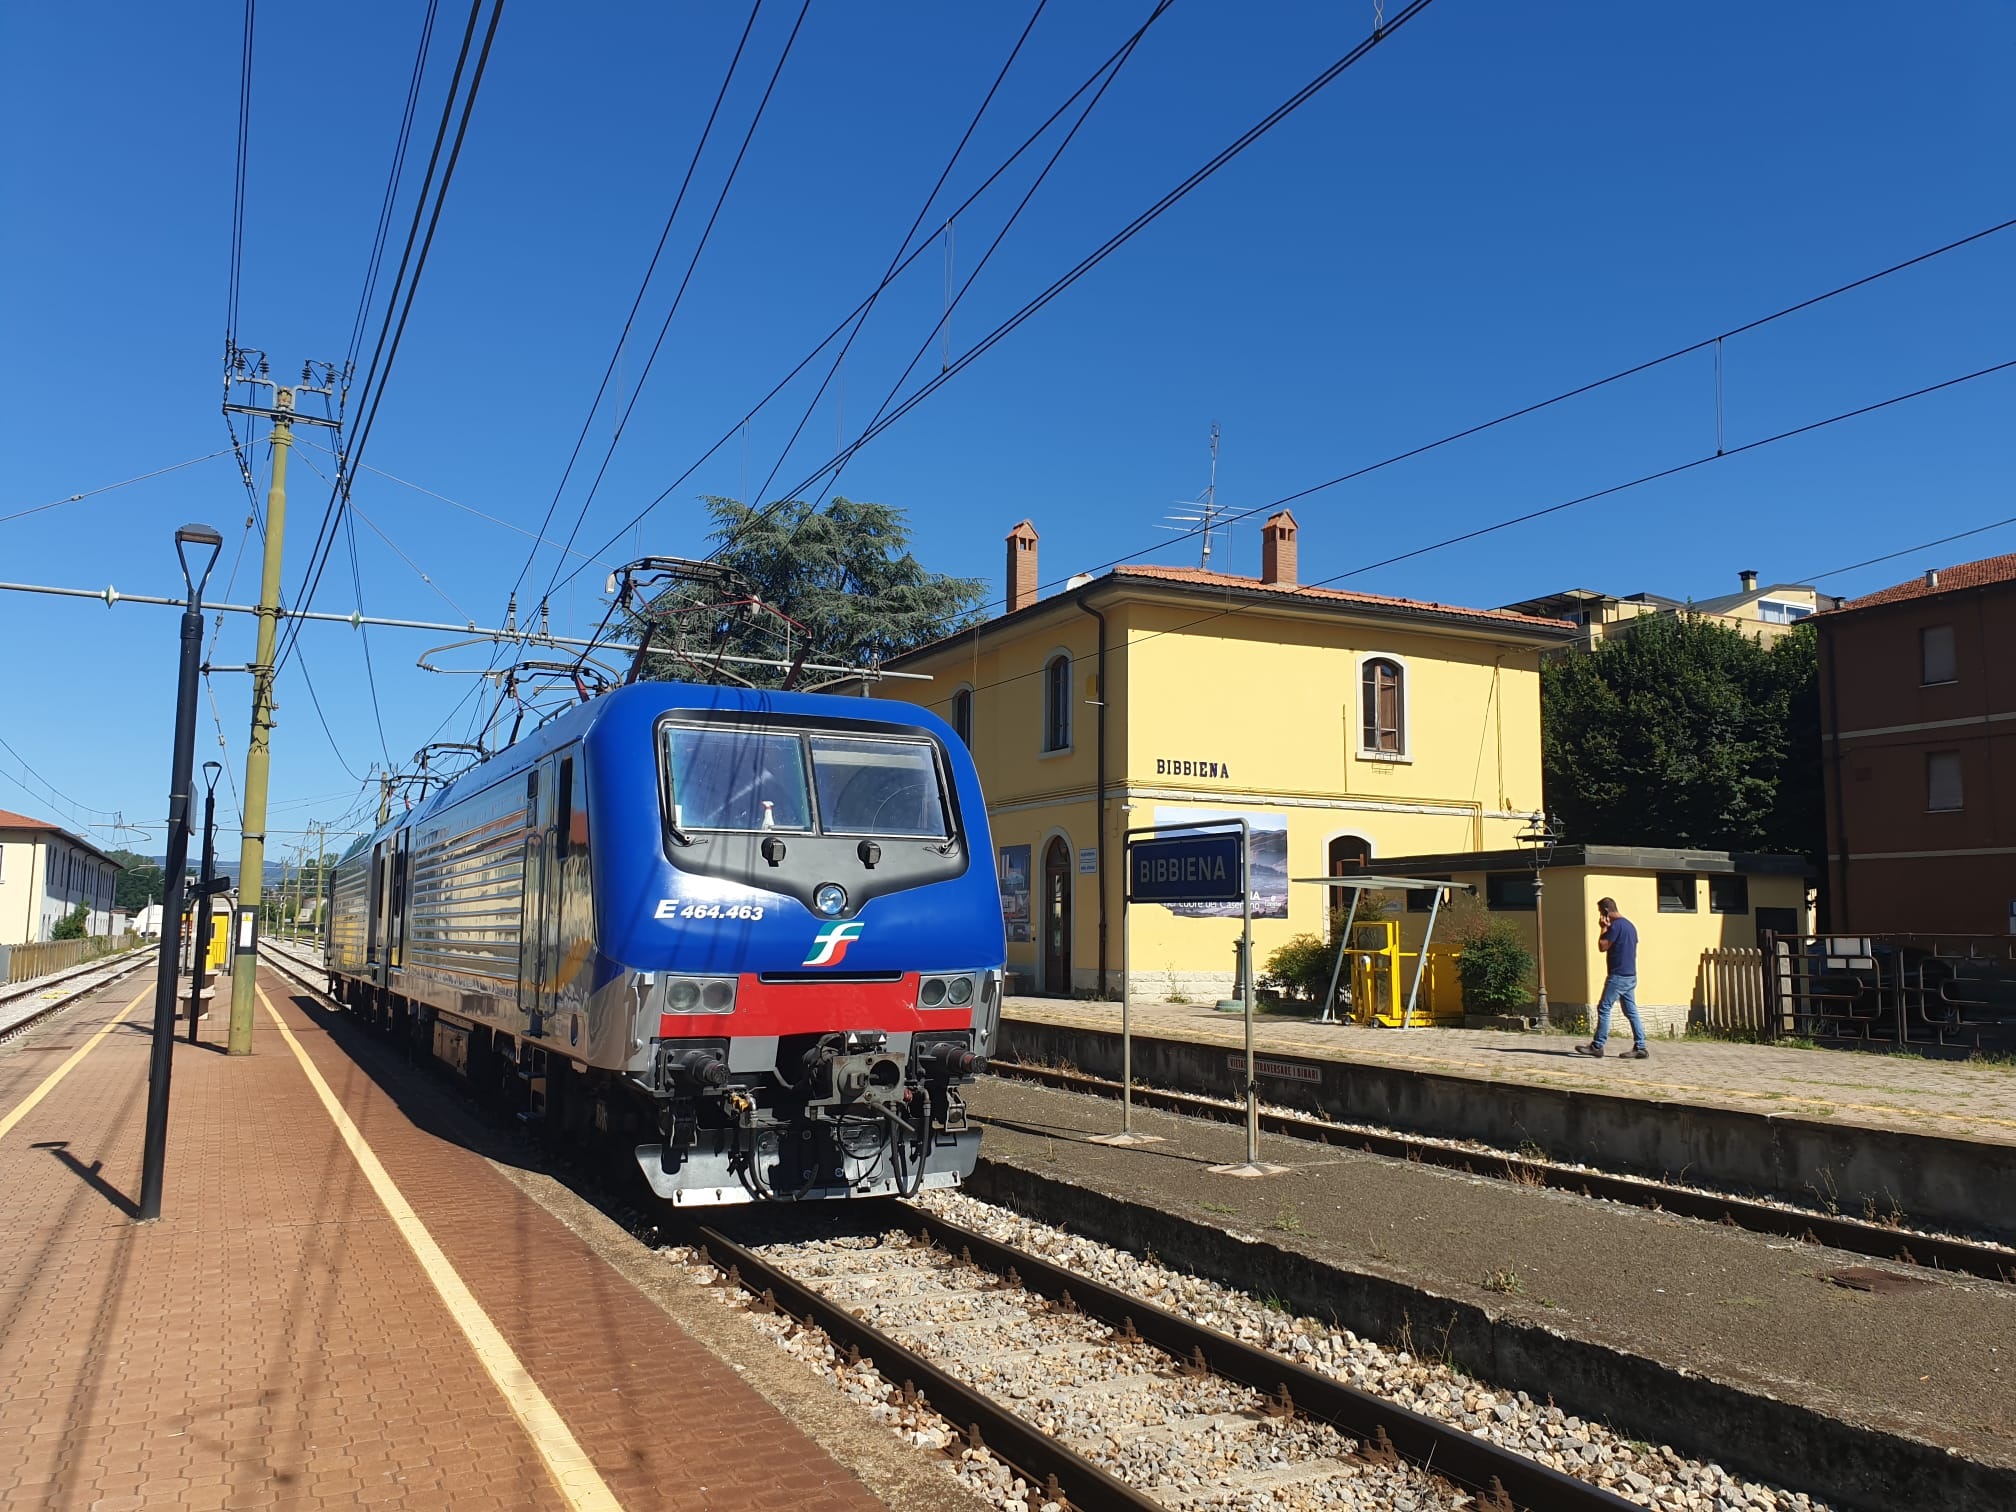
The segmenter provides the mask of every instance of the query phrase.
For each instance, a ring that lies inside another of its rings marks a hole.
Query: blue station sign
[[[1240,837],[1236,831],[1217,834],[1176,836],[1133,841],[1129,847],[1127,880],[1129,901],[1160,903],[1238,902],[1245,896]]]

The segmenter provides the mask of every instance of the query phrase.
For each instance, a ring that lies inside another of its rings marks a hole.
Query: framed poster
[[[1286,918],[1288,897],[1288,855],[1286,817],[1283,813],[1254,810],[1157,805],[1154,812],[1156,824],[1200,824],[1244,817],[1249,822],[1251,846],[1248,885],[1252,901],[1252,916],[1257,919]],[[1240,918],[1242,905],[1236,903],[1183,903],[1162,905],[1178,916]]]
[[[999,847],[999,880],[1005,935],[1009,943],[1026,943],[1031,941],[1030,882],[1032,848],[1028,845]]]

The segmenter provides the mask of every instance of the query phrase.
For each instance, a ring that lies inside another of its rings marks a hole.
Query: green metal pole
[[[256,919],[262,892],[268,793],[270,734],[273,723],[273,666],[278,625],[286,499],[285,486],[286,468],[292,440],[291,416],[295,397],[292,389],[276,389],[275,414],[271,430],[272,474],[268,498],[255,659],[252,719],[245,766],[241,851],[238,882],[240,906],[252,908]],[[256,952],[237,952],[238,942],[234,935],[231,1006],[227,1043],[228,1054],[238,1056],[251,1054],[256,990]]]

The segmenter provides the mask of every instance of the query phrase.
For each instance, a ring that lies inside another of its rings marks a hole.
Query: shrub
[[[1312,934],[1301,934],[1292,938],[1269,956],[1257,986],[1303,1001],[1319,1002],[1327,987],[1335,962],[1335,947]]]
[[[1508,920],[1496,919],[1475,930],[1464,942],[1458,962],[1465,1006],[1473,1012],[1498,1013],[1526,1006],[1532,999],[1530,985],[1535,963],[1516,926]]]
[[[80,903],[52,927],[50,940],[73,940],[86,938],[88,913],[85,905]]]

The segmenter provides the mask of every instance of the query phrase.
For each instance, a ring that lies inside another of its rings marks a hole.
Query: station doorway
[[[1071,851],[1063,837],[1053,837],[1044,849],[1042,869],[1042,992],[1054,996],[1070,996],[1072,991]]]

